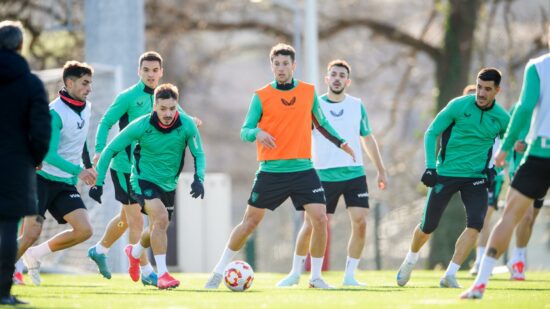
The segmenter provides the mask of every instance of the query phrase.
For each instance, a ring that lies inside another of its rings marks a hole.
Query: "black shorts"
[[[439,175],[435,186],[429,190],[425,205],[420,228],[424,233],[430,234],[436,229],[443,213],[450,199],[456,192],[460,192],[461,198],[466,209],[467,227],[477,229],[479,232],[482,228],[488,205],[487,181],[483,178],[449,177]]]
[[[528,156],[523,164],[518,169],[513,179],[511,186],[512,187],[524,195],[535,200],[544,198],[550,186],[550,158],[544,158],[533,156]]]
[[[76,187],[63,182],[53,181],[47,179],[37,174],[38,214],[44,218],[47,210],[56,219],[59,224],[63,224],[67,223],[63,217],[68,214],[77,209],[86,209],[86,208]]]
[[[144,209],[146,200],[151,200],[157,198],[161,200],[168,212],[170,221],[174,210],[175,200],[175,190],[169,192],[165,191],[157,185],[151,182],[144,180],[138,180],[138,183],[141,194],[135,194],[135,197],[141,207],[141,213],[147,214]]]
[[[496,210],[498,210],[498,202],[501,191],[502,190],[503,180],[496,180],[491,184],[493,185],[488,188],[488,206],[492,207]]]
[[[284,202],[289,196],[297,210],[303,210],[303,205],[314,203],[325,204],[325,198],[324,191],[319,178],[314,168],[305,171],[276,173],[260,171],[256,176],[248,203],[251,206],[258,208],[274,210]]]
[[[113,169],[110,169],[111,177],[113,182],[115,193],[115,199],[124,205],[128,205],[138,203],[131,192],[130,178],[130,174],[119,172]]]
[[[369,208],[368,195],[368,189],[366,180],[366,176],[362,176],[344,181],[330,182],[322,182],[325,192],[327,210],[327,214],[334,214],[340,197],[343,194],[346,204],[346,208],[351,207]]]
[[[535,199],[533,204],[534,208],[539,209],[541,209],[542,208],[544,204],[544,200],[546,199],[542,198],[540,199]]]

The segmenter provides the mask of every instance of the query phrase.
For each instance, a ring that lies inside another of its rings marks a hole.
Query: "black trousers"
[[[17,250],[17,233],[19,218],[10,218],[0,217],[0,298],[9,296],[11,292],[12,282],[12,278],[15,267],[15,261]]]

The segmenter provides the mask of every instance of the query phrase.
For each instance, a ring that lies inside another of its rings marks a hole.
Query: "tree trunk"
[[[471,56],[474,43],[474,34],[481,2],[477,0],[450,0],[448,4],[445,29],[444,45],[436,67],[436,82],[438,89],[436,101],[437,113],[453,98],[461,95],[463,88],[467,85],[470,74]],[[450,201],[437,229],[432,235],[428,266],[432,268],[439,264],[446,267],[452,257],[456,240],[465,226],[465,211],[462,203],[457,193]]]

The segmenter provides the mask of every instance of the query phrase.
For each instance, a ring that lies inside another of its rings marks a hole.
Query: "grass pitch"
[[[42,275],[42,286],[33,286],[29,278],[25,276],[27,286],[14,286],[13,293],[22,299],[31,302],[30,308],[182,308],[368,308],[423,308],[427,307],[508,308],[550,308],[550,272],[527,272],[527,281],[522,282],[508,281],[508,274],[501,274],[493,276],[483,300],[467,301],[458,299],[459,294],[465,289],[445,289],[439,288],[439,279],[444,271],[427,271],[415,270],[410,281],[406,287],[398,287],[395,281],[396,271],[359,271],[356,278],[369,285],[364,288],[345,288],[341,286],[342,272],[328,272],[324,274],[326,280],[338,288],[334,290],[315,290],[307,288],[308,275],[303,275],[299,286],[288,288],[275,288],[276,282],[282,278],[284,274],[264,273],[257,273],[251,289],[245,292],[232,292],[223,285],[217,290],[206,290],[202,288],[209,274],[194,274],[182,273],[172,274],[182,282],[178,289],[163,291],[132,282],[128,275],[117,274],[110,280],[102,278],[99,274],[75,275]],[[473,278],[465,272],[459,272],[458,277],[459,283],[466,289],[473,282]]]

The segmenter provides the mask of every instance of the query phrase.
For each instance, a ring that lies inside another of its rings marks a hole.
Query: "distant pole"
[[[293,42],[293,46],[296,52],[295,58],[296,57],[295,61],[297,62],[297,67],[294,73],[295,78],[300,79],[302,78],[302,71],[301,67],[305,64],[301,62],[303,60],[302,47],[302,14],[303,10],[302,6],[296,4],[293,5],[294,25]]]
[[[305,61],[307,72],[306,71],[305,81],[314,84],[318,90],[319,84],[319,67],[318,44],[317,5],[317,0],[306,0],[305,15],[305,31],[304,35],[305,43]]]
[[[125,88],[133,84],[138,80],[137,71],[137,61],[140,55],[144,52],[145,44],[145,23],[144,0],[111,0],[107,1],[97,0],[85,0],[85,60],[89,63],[100,63],[122,68],[122,86]]]

